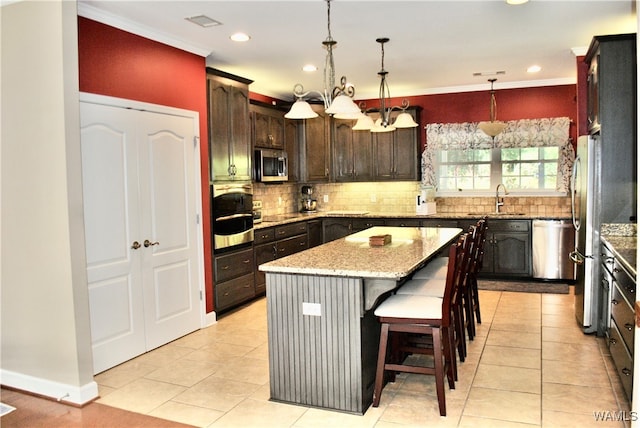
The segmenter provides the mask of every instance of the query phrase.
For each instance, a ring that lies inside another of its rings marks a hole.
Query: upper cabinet
[[[600,194],[602,199],[601,218],[603,223],[623,223],[636,220],[636,161],[637,157],[636,136],[636,34],[624,34],[623,35],[599,36],[594,38],[588,50],[585,60],[590,66],[588,101],[589,129],[594,138],[600,139],[601,149]]]
[[[351,129],[354,124],[354,120],[345,120],[333,119],[333,171],[335,182],[373,181],[372,144],[371,132],[367,131],[354,131]]]
[[[313,105],[312,109],[318,113],[319,117],[311,119],[306,119],[300,122],[300,180],[304,182],[329,182],[331,178],[330,170],[331,166],[330,161],[331,161],[330,122],[331,118],[324,113],[324,109],[322,105]]]
[[[419,179],[419,150],[418,127],[412,128],[399,128],[392,132],[376,133],[372,133],[373,149],[373,163],[374,167],[373,174],[373,180],[377,181],[396,180],[411,181]],[[414,108],[409,108],[406,112],[411,114],[415,121],[419,124],[418,110]],[[391,115],[393,119],[401,112],[395,110]]]
[[[252,81],[217,70],[207,67],[208,112],[210,167],[211,181],[251,181],[251,169],[252,151],[250,138],[251,132],[249,110],[249,85]]]
[[[284,149],[285,145],[285,125],[284,112],[271,108],[251,104],[250,109],[252,120],[253,142],[255,148],[280,149]]]

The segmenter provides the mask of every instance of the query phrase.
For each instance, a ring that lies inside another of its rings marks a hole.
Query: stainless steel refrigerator
[[[601,168],[600,156],[601,146],[599,136],[579,136],[577,144],[577,152],[573,167],[571,183],[572,213],[572,220],[576,232],[575,249],[568,255],[576,265],[575,304],[575,313],[578,323],[583,329],[585,333],[603,332],[603,326],[598,326],[600,300],[605,299],[600,289],[599,272],[600,258],[599,254],[601,214]]]

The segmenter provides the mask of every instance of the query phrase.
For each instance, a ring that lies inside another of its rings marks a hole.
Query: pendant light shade
[[[383,122],[381,118],[380,118],[375,121],[374,127],[372,127],[370,131],[374,133],[379,133],[395,131],[395,126],[390,124],[385,126],[384,127]]]
[[[298,99],[292,106],[289,112],[285,113],[285,118],[292,119],[308,119],[318,117],[318,114],[312,110],[311,106],[305,100]]]
[[[396,128],[409,128],[416,127],[419,125],[414,120],[412,116],[408,113],[403,111],[403,112],[398,115],[393,125]]]
[[[487,121],[479,122],[478,126],[484,133],[492,138],[503,132],[507,124],[496,120],[497,104],[495,96],[495,91],[493,88],[493,84],[497,79],[493,78],[487,80],[491,83],[490,100],[490,120],[488,123]]]
[[[352,128],[352,130],[364,130],[368,131],[372,129],[375,125],[373,120],[369,115],[365,114],[363,114],[357,121],[355,125]]]
[[[325,110],[326,114],[335,115],[333,116],[339,119],[354,119],[359,118],[362,114],[360,109],[348,95],[342,94],[336,97],[332,102],[330,106]]]

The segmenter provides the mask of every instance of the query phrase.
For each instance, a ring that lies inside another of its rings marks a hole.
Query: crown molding
[[[83,2],[78,2],[77,7],[79,16],[97,21],[128,32],[192,53],[205,58],[211,53],[210,49],[203,46],[198,46],[187,42],[165,33],[159,32],[129,20],[120,17],[91,6]]]

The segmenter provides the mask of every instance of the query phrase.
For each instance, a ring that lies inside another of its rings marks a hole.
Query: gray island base
[[[341,239],[280,259],[262,265],[258,268],[266,273],[269,359],[271,400],[300,405],[363,414],[372,402],[380,327],[373,311],[383,296],[449,246],[463,230],[457,228],[374,227]],[[369,236],[390,234],[393,241],[383,246],[369,246]]]

